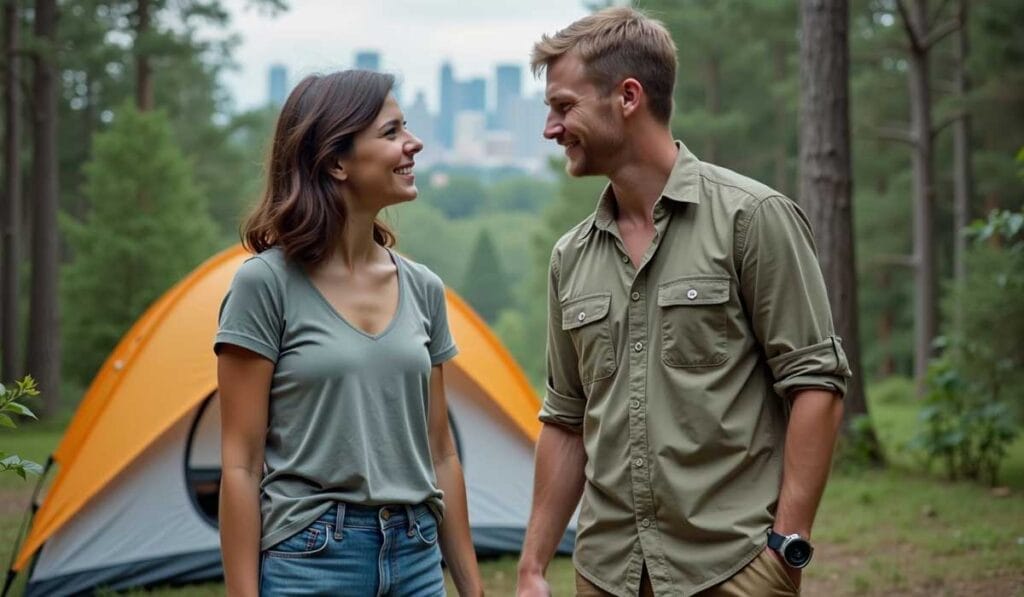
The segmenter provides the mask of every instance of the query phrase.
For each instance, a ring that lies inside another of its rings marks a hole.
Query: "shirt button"
[[[630,259],[629,257],[624,255],[621,260],[625,263],[629,263]]]
[[[637,467],[641,467],[645,464],[643,458],[636,458],[634,461],[634,465]]]
[[[651,526],[651,522],[649,519],[645,518],[641,520],[641,525],[646,528],[647,528]]]
[[[641,342],[636,342],[634,345],[634,350],[637,352],[641,352],[643,349],[643,343]]]
[[[640,293],[635,291],[631,294],[631,297],[634,302],[635,301],[639,300],[640,296]]]
[[[630,401],[630,406],[634,409],[636,409],[640,407],[640,401],[635,399]]]
[[[586,319],[586,313],[581,311],[577,317],[578,320],[582,322],[583,321]]]
[[[687,295],[686,295],[688,299],[693,300],[697,298],[698,294],[697,290],[692,288],[688,290]]]

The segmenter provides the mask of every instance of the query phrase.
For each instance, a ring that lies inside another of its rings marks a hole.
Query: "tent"
[[[248,255],[237,246],[208,260],[154,303],[125,335],[99,371],[50,461],[59,467],[16,558],[12,572],[29,570],[26,595],[66,595],[101,587],[115,589],[166,583],[179,584],[221,577],[216,511],[219,476],[219,404],[216,391],[216,360],[211,348],[221,301],[238,266]],[[464,468],[474,541],[480,554],[518,553],[524,534],[532,493],[532,450],[540,429],[536,416],[540,404],[521,370],[479,317],[449,289],[447,296],[450,324],[460,352],[445,375],[450,414]],[[571,552],[573,533],[568,529],[559,551]]]

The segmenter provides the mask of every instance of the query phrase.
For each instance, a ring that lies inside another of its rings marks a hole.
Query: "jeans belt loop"
[[[345,519],[346,506],[344,502],[337,502],[334,536],[334,540],[339,541],[343,539],[344,517]]]
[[[409,537],[412,537],[414,534],[415,527],[418,526],[418,521],[416,520],[414,511],[411,505],[405,503],[404,507],[406,512],[408,528],[407,533]]]

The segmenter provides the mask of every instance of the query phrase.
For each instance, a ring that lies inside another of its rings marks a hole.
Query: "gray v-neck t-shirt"
[[[398,274],[399,296],[397,311],[388,327],[378,335],[370,335],[346,321],[313,284],[301,266],[287,260],[281,250],[275,247],[249,259],[240,267],[222,304],[214,349],[225,343],[240,346],[264,356],[275,363],[269,398],[269,414],[265,450],[265,474],[261,482],[262,549],[269,548],[311,524],[336,501],[367,506],[426,503],[442,514],[442,493],[438,487],[430,453],[427,426],[431,367],[453,358],[457,351],[449,331],[443,282],[431,270],[391,252]]]

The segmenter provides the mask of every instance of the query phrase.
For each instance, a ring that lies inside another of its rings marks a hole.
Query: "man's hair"
[[[635,9],[627,7],[615,7],[605,9],[576,21],[552,36],[546,34],[534,45],[531,57],[531,69],[536,77],[565,54],[574,53],[582,60],[588,78],[604,93],[608,93],[623,80],[630,77],[637,79],[643,87],[648,97],[651,112],[660,121],[667,124],[671,117],[677,65],[676,47],[664,24]]]

